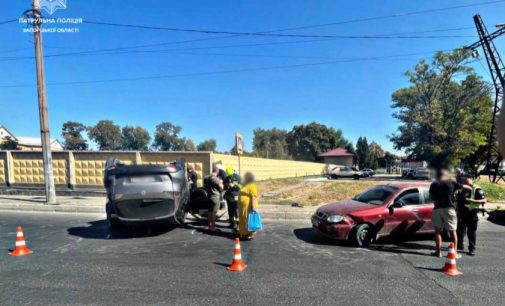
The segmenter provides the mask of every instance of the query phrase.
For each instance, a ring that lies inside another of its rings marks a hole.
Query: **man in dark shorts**
[[[210,231],[215,231],[216,229],[215,225],[217,212],[219,211],[220,205],[221,194],[224,188],[222,180],[218,177],[219,169],[216,167],[214,167],[212,174],[206,177],[204,181],[204,186],[206,190],[210,205],[211,205],[208,216],[209,228]]]
[[[432,253],[433,256],[442,257],[441,249],[442,241],[441,233],[444,229],[449,231],[451,240],[457,248],[457,222],[458,220],[456,210],[456,205],[454,199],[455,191],[459,190],[463,188],[468,189],[472,189],[469,186],[460,184],[450,179],[449,173],[445,170],[441,170],[438,174],[437,180],[431,184],[429,191],[432,199],[434,200],[434,209],[432,213],[432,223],[435,228],[435,235],[436,251]]]
[[[487,201],[483,190],[478,186],[474,184],[473,180],[469,178],[466,178],[462,181],[467,185],[471,186],[472,190],[464,190],[459,193],[457,198],[458,206],[458,224],[457,228],[458,240],[458,250],[463,251],[464,249],[464,238],[466,234],[468,237],[468,255],[475,256],[477,226],[479,218],[478,217],[478,213],[481,208]]]

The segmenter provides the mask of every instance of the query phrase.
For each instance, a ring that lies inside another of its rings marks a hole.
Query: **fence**
[[[53,153],[53,172],[56,185],[73,187],[95,187],[103,185],[103,173],[106,161],[109,157],[117,157],[123,162],[129,164],[167,164],[180,157],[185,159],[186,163],[194,168],[199,178],[199,185],[202,181],[201,178],[210,173],[213,164],[219,163],[226,167],[233,167],[239,170],[239,158],[236,156],[220,154],[214,154],[210,152],[119,152],[114,151],[106,152],[85,151],[81,152],[59,151]],[[0,185],[26,185],[40,185],[44,183],[42,152],[24,151],[0,151]],[[324,164],[318,163],[302,162],[244,157],[240,157],[240,168],[242,173],[249,171],[253,172],[259,180],[283,178],[321,174],[324,170]]]
[[[240,169],[242,174],[249,171],[255,174],[257,180],[273,179],[295,177],[301,176],[318,175],[322,174],[326,165],[321,163],[304,162],[285,160],[266,159],[247,157],[240,157]],[[226,167],[230,166],[239,170],[239,159],[237,156],[220,154],[213,154],[213,163],[220,163]]]

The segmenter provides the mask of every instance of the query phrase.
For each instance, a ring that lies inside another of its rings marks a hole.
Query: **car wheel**
[[[116,218],[112,217],[112,209],[111,205],[107,203],[106,206],[106,220],[109,230],[115,230],[120,228],[121,226],[121,225],[120,221]]]
[[[372,241],[373,239],[373,231],[371,226],[367,224],[358,224],[352,231],[350,237],[351,243],[356,246],[361,247],[365,247],[369,245]]]
[[[336,174],[332,174],[331,177],[333,179],[338,179],[338,176]]]
[[[355,180],[359,180],[360,178],[360,176],[358,175],[354,175],[353,178]]]

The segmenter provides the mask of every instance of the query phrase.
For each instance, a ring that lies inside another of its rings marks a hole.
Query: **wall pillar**
[[[68,188],[73,189],[75,188],[76,184],[75,162],[74,155],[72,151],[69,151],[68,154],[69,154],[68,159],[67,170],[68,168]]]
[[[140,151],[136,151],[135,154],[136,154],[135,159],[135,164],[139,165],[142,164],[142,160],[141,153]]]
[[[13,161],[11,151],[6,151],[6,160],[5,171],[6,169],[5,175],[6,183],[7,187],[11,187],[14,182]]]

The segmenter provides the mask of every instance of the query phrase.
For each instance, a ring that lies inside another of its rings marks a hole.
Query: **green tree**
[[[87,141],[83,137],[82,133],[86,131],[87,127],[83,124],[78,122],[68,121],[63,124],[62,128],[62,132],[61,134],[64,139],[64,147],[66,150],[79,151],[83,151],[88,149],[88,145]]]
[[[6,136],[2,142],[0,144],[0,149],[3,150],[16,150],[18,147],[18,142],[14,139],[9,136]]]
[[[137,151],[147,151],[151,137],[149,133],[145,128],[138,126],[126,126],[122,128],[121,139],[121,146],[122,150],[126,150],[128,151],[132,150]]]
[[[216,152],[217,146],[217,141],[213,138],[206,140],[203,141],[196,147],[197,151],[203,151]]]
[[[162,151],[175,151],[178,147],[180,143],[179,134],[182,129],[180,126],[176,126],[169,122],[163,122],[156,126],[156,130],[152,146],[156,149]]]
[[[369,146],[369,153],[368,166],[373,169],[377,169],[379,166],[379,160],[384,157],[385,153],[381,146],[377,143],[374,141],[372,141]]]
[[[335,148],[340,147],[352,150],[352,145],[342,135],[342,131],[334,129],[325,125],[314,122],[307,125],[300,125],[294,126],[292,130],[288,133],[287,142],[290,155],[296,160],[316,161],[320,154]]]
[[[395,110],[393,117],[401,122],[397,132],[390,137],[396,149],[404,149],[406,153],[420,159],[428,161],[431,166],[438,169],[454,163],[474,152],[486,142],[486,136],[490,128],[493,102],[490,97],[490,87],[465,64],[470,52],[459,50],[451,53],[437,52],[430,65],[423,60],[416,65],[413,71],[405,72],[411,84],[409,87],[398,90],[392,95],[392,106]]]
[[[161,151],[196,151],[195,144],[190,139],[184,138],[179,137],[180,132],[182,131],[182,127],[173,124],[169,122],[163,122],[156,126],[156,130],[154,140],[152,146],[155,149]]]
[[[284,130],[275,128],[269,129],[264,129],[258,128],[253,131],[254,132],[253,145],[253,155],[264,158],[281,159],[289,159],[287,140],[288,136],[288,132]]]
[[[379,158],[378,163],[380,167],[383,167],[388,169],[388,171],[392,171],[391,170],[390,168],[394,165],[395,161],[399,159],[397,156],[387,151],[383,154],[385,155],[381,158]]]
[[[196,147],[194,143],[191,139],[183,138],[179,139],[179,140],[175,149],[177,151],[196,151]]]
[[[121,131],[119,125],[114,124],[114,122],[110,120],[101,120],[94,126],[88,128],[88,137],[98,145],[99,150],[119,150],[121,147]]]
[[[356,144],[356,152],[358,165],[360,169],[363,169],[369,167],[370,155],[370,148],[366,137],[359,137]]]

